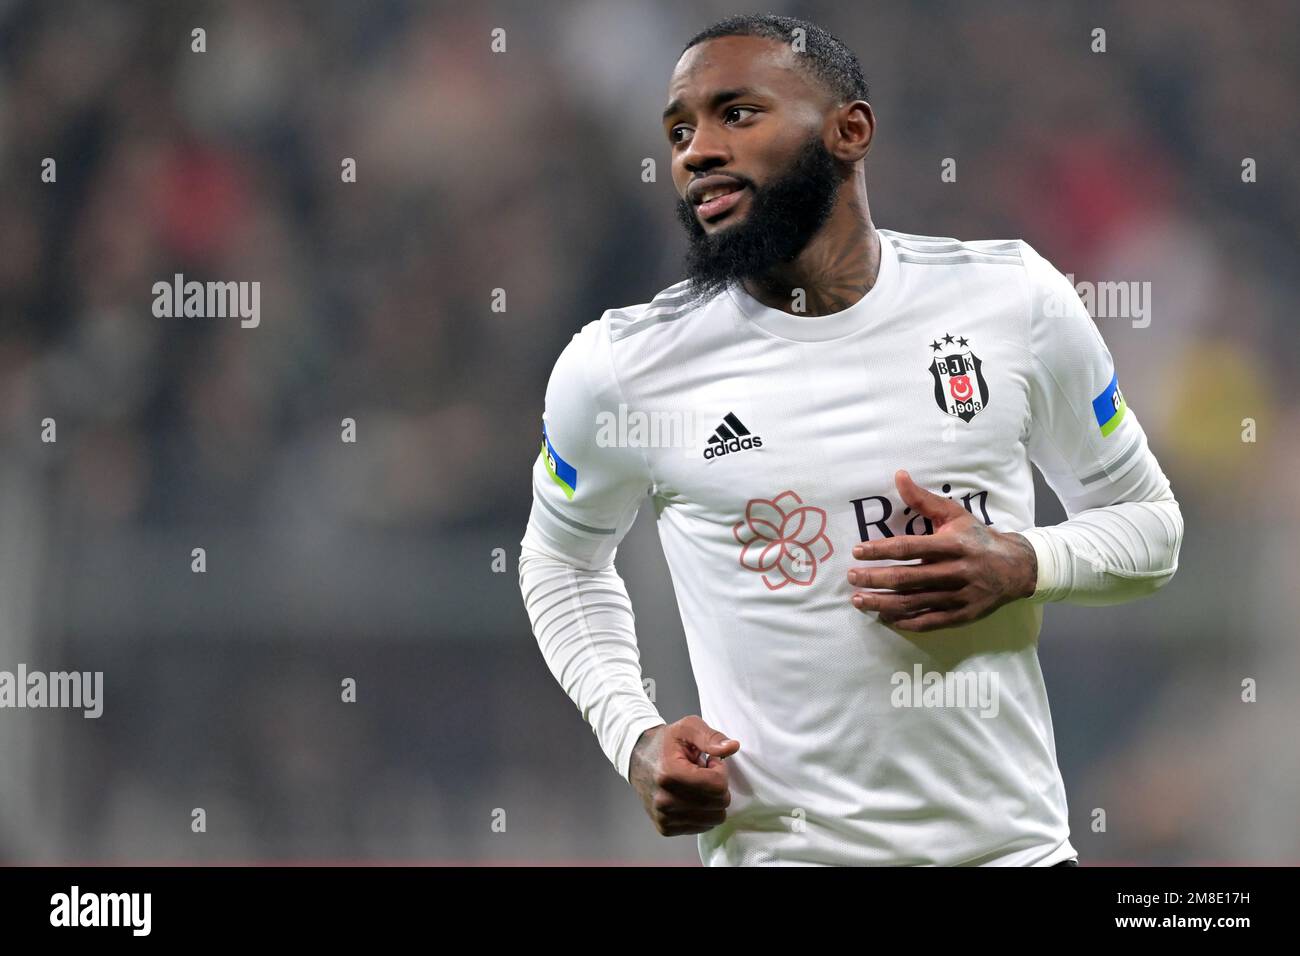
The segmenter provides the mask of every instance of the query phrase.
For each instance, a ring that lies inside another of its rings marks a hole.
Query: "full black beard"
[[[676,214],[688,233],[690,242],[683,265],[692,302],[711,298],[732,283],[747,279],[763,280],[774,267],[795,260],[831,216],[835,203],[843,165],[826,150],[819,134],[812,135],[791,164],[790,171],[761,188],[746,180],[742,180],[753,193],[747,217],[741,223],[725,226],[710,236],[705,230],[689,200],[679,200]]]

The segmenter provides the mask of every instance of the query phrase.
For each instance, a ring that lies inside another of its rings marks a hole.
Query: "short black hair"
[[[842,41],[817,25],[797,18],[773,14],[750,14],[732,16],[719,21],[694,36],[682,50],[683,54],[692,47],[704,41],[727,36],[756,36],[792,43],[795,29],[803,30],[804,49],[800,54],[800,61],[819,84],[840,102],[855,100],[869,100],[869,89],[859,59]]]

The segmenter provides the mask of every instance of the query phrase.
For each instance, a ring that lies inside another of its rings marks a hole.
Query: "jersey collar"
[[[801,342],[829,341],[850,335],[870,325],[887,312],[897,286],[898,261],[892,238],[878,229],[881,245],[881,261],[876,282],[870,290],[856,302],[841,311],[821,316],[796,315],[767,306],[752,297],[736,282],[726,290],[746,319],[774,336]]]

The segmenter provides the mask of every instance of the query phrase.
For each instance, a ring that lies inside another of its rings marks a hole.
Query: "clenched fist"
[[[661,835],[670,836],[702,833],[723,822],[730,802],[727,767],[723,758],[733,755],[741,748],[738,742],[711,728],[699,716],[691,715],[669,724],[651,728],[643,733],[633,749],[628,780],[639,794],[651,819]]]

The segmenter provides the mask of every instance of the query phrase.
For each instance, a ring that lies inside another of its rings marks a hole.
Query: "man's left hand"
[[[905,470],[897,471],[894,479],[903,500],[914,512],[930,519],[935,529],[930,535],[900,535],[854,546],[853,556],[862,560],[922,558],[921,564],[853,568],[848,575],[850,584],[866,588],[882,588],[894,593],[855,591],[851,600],[861,611],[879,611],[879,620],[900,630],[923,632],[966,624],[985,617],[1006,603],[1033,595],[1037,580],[1037,559],[1031,543],[1020,534],[994,532],[957,503],[917,486]]]

